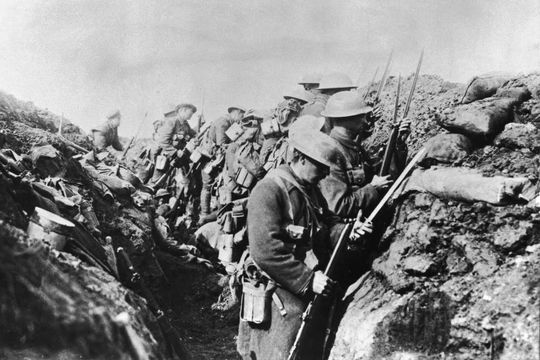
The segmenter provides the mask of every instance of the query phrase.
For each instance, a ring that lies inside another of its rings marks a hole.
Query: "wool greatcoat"
[[[366,212],[375,207],[382,194],[374,187],[370,183],[376,170],[380,166],[380,162],[370,157],[359,141],[355,140],[351,135],[337,128],[333,128],[329,136],[336,140],[338,148],[346,160],[335,164],[330,169],[330,175],[319,182],[319,187],[328,204],[330,211],[342,218],[354,218],[360,209],[364,211],[364,215],[367,216]],[[394,179],[404,167],[407,154],[406,146],[399,140],[391,164],[390,173]]]
[[[288,165],[284,165],[269,172],[254,188],[248,202],[248,217],[247,221],[250,255],[253,261],[272,279],[277,283],[276,293],[283,303],[287,314],[283,316],[275,302],[271,301],[271,317],[268,323],[259,325],[240,320],[237,348],[243,359],[272,360],[286,359],[302,321],[301,316],[312,296],[311,285],[314,271],[323,269],[329,255],[332,244],[328,236],[326,221],[330,221],[327,216],[326,205],[317,187],[304,183],[296,177]],[[309,343],[304,344],[300,359],[320,359],[324,335],[322,330],[327,317],[323,313],[314,318],[314,331],[307,336]],[[289,224],[299,225],[306,228],[308,235],[296,240],[286,229]]]

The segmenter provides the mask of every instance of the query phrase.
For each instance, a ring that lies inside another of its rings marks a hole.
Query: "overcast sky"
[[[383,67],[389,52],[394,49],[393,74],[413,72],[420,50],[425,47],[423,73],[439,74],[447,80],[464,82],[473,75],[493,71],[523,72],[540,69],[540,0],[507,1],[503,0],[416,0],[296,1],[262,0],[230,1],[126,0],[42,1],[0,0],[0,89],[67,117],[87,130],[104,119],[111,110],[119,108],[124,116],[120,131],[122,135],[132,135],[147,111],[149,123],[158,118],[168,105],[183,102],[192,102],[199,106],[205,92],[205,115],[211,119],[224,113],[228,105],[239,104],[247,107],[270,108],[279,102],[282,92],[293,87],[305,72],[343,71],[364,84],[371,78],[376,67]],[[151,126],[143,126],[143,136],[148,136]]]

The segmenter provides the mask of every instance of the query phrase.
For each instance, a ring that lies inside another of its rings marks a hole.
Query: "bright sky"
[[[364,84],[371,78],[376,67],[382,68],[390,51],[394,50],[393,74],[413,72],[420,50],[425,47],[423,73],[439,74],[447,80],[464,82],[473,75],[494,71],[526,72],[540,69],[540,0],[472,0],[366,0],[337,1],[315,0],[294,1],[280,0],[207,0],[203,1],[151,0],[79,0],[55,0],[41,1],[1,0],[0,5],[0,89],[67,117],[86,130],[104,120],[104,116],[117,107],[124,114],[120,132],[124,136],[132,135],[147,111],[148,118],[141,135],[149,137],[152,121],[160,117],[164,108],[174,103],[193,102],[199,107],[205,92],[205,114],[210,120],[225,113],[227,105],[238,104],[248,107],[269,108],[280,102],[282,92],[292,88],[305,72],[343,71]]]

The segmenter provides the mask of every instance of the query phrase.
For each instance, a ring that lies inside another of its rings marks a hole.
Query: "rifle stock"
[[[324,299],[322,295],[317,294],[308,305],[302,316],[302,322],[294,342],[289,352],[288,360],[296,360],[301,349],[300,347],[306,335],[307,330],[314,313],[324,304]],[[374,219],[383,208],[390,198],[391,198],[420,159],[422,159],[425,153],[425,148],[422,148],[409,163],[373,211],[367,218],[367,221],[373,221]],[[354,223],[348,223],[342,231],[324,273],[327,277],[332,277],[340,256],[344,250],[349,239],[353,238],[352,231],[354,227]],[[361,211],[357,216],[357,221],[360,221]],[[323,348],[326,348],[326,344],[323,344]]]

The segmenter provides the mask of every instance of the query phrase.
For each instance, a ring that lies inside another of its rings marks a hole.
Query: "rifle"
[[[302,322],[294,342],[289,352],[287,360],[296,360],[299,354],[300,346],[304,340],[312,317],[324,306],[325,298],[318,293],[308,305],[302,316]],[[422,159],[426,151],[423,147],[410,162],[369,216],[367,217],[367,221],[373,221],[374,219],[385,205],[387,201],[391,198],[420,159]],[[325,275],[331,278],[334,274],[338,261],[347,245],[348,239],[357,240],[351,233],[354,227],[355,223],[348,223],[341,233],[338,241],[334,249],[324,272]],[[328,331],[323,346],[325,350],[329,332]],[[360,221],[361,211],[357,214],[357,221]]]
[[[373,76],[371,80],[366,89],[366,91],[364,95],[363,100],[365,101],[373,84],[374,84],[375,79],[379,69],[379,67],[377,67]]]
[[[137,131],[134,136],[132,136],[129,142],[121,156],[119,160],[120,161],[122,161],[125,157],[127,154],[127,153],[133,144],[133,143],[135,139],[138,135],[139,134],[142,127],[142,125],[145,121],[147,117],[148,113],[147,111],[142,121],[139,124]]]
[[[389,68],[392,58],[393,54],[393,50],[392,50],[387,61],[385,69],[383,74],[375,97],[374,102],[375,103],[379,100],[380,96],[381,93],[386,81],[386,76],[387,78]]]
[[[386,146],[380,171],[379,172],[379,176],[383,176],[387,174],[389,170],[392,157],[393,150],[396,144],[399,130],[398,124],[402,123],[398,119],[398,111],[400,94],[401,84],[401,73],[398,78],[398,82],[394,109],[392,130],[388,141]]]
[[[388,141],[386,146],[382,164],[379,174],[379,176],[387,175],[389,170],[391,161],[397,140],[399,132],[399,128],[403,119],[407,117],[415,90],[421,66],[423,58],[424,51],[422,50],[411,87],[404,112],[402,116],[399,120],[397,115],[398,109],[399,96],[400,88],[400,76],[398,82],[398,87],[394,112],[393,123],[391,133]]]
[[[127,267],[130,275],[130,283],[135,286],[137,286],[146,300],[149,308],[155,316],[167,342],[168,347],[173,359],[179,360],[190,359],[191,357],[176,329],[171,324],[166,315],[166,311],[163,311],[152,293],[148,288],[140,274],[135,269],[127,253],[124,248],[118,247],[116,252],[120,256]]]
[[[204,118],[204,108],[205,96],[205,92],[203,88],[203,91],[201,105],[201,113],[198,119],[197,130],[199,132],[201,131],[202,121]]]

